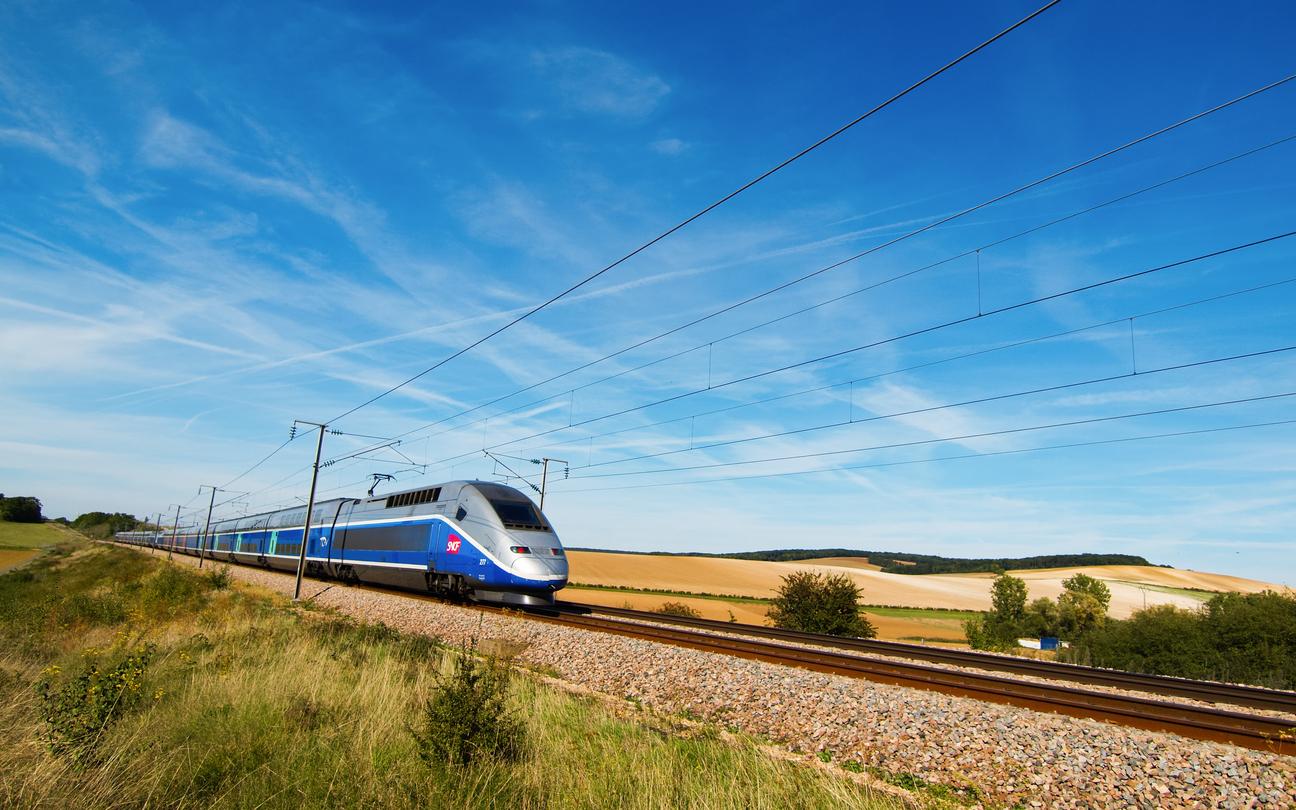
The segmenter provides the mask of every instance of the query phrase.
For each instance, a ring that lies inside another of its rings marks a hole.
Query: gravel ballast
[[[434,636],[452,644],[492,639],[510,642],[520,663],[558,674],[563,680],[598,693],[641,703],[660,712],[686,714],[764,737],[808,755],[829,751],[834,762],[853,763],[956,788],[971,788],[991,805],[1068,808],[1149,807],[1296,807],[1296,758],[885,684],[818,673],[460,607],[413,596],[308,580],[302,590],[318,604],[365,621],[382,622],[398,630]],[[251,584],[291,595],[292,575],[234,565],[230,574]],[[196,559],[176,555],[175,560],[196,565]]]

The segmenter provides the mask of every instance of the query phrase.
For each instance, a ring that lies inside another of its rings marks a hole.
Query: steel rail
[[[587,610],[624,610],[559,603],[553,608],[521,609],[517,606],[475,603],[470,606],[488,612],[517,615],[530,620],[612,634],[730,656],[1021,707],[1216,742],[1284,755],[1296,754],[1296,724],[1290,719],[1101,691],[1072,686],[1024,681],[1005,675],[954,670],[936,664],[879,658],[746,638],[734,638],[700,630],[666,626],[656,623],[681,618],[637,612],[633,620],[597,617]],[[364,584],[350,587],[443,603],[433,595],[392,587]],[[716,622],[724,632],[734,633],[735,624]],[[246,566],[288,576],[292,574],[256,566]]]
[[[1296,692],[1259,687],[1128,672],[1066,663],[1041,661],[1019,657],[898,642],[848,638],[747,624],[667,615],[637,610],[560,601],[556,607],[652,622],[670,624],[730,634],[781,640],[802,644],[964,667],[1142,692],[1158,695],[1296,714]]]
[[[1159,732],[1168,732],[1195,739],[1226,743],[1278,754],[1296,754],[1296,723],[1287,719],[1062,685],[1034,683],[1006,676],[955,670],[929,664],[873,658],[744,638],[732,638],[693,630],[597,617],[592,615],[559,610],[553,611],[525,611],[528,617],[536,620],[760,661],[1032,709],[1109,722]]]

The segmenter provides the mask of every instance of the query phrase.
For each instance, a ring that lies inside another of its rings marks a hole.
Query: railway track
[[[870,654],[1042,678],[1051,680],[1122,689],[1169,697],[1178,697],[1208,702],[1296,714],[1296,693],[1251,686],[1198,681],[1180,678],[1143,674],[964,650],[959,650],[869,639],[856,639],[801,632],[777,628],[674,616],[622,608],[559,602],[557,608],[687,627],[701,630],[839,649],[862,654]]]
[[[761,639],[725,637],[698,630],[624,621],[570,610],[526,611],[530,619],[766,662],[1033,709],[1091,719],[1282,754],[1296,754],[1296,725],[1291,720],[1224,709],[1099,691],[1078,686],[1029,682],[1004,675],[952,670],[932,663],[890,660],[783,644]],[[731,633],[733,625],[719,622]],[[648,614],[654,621],[660,618],[657,614]]]
[[[528,619],[794,667],[1102,721],[1286,755],[1296,754],[1296,724],[1290,719],[1089,689],[1080,686],[1024,681],[1011,676],[1024,672],[1004,669],[1005,675],[949,669],[950,663],[987,669],[964,654],[953,660],[948,655],[963,652],[864,640],[843,639],[749,625],[674,617],[632,610],[561,602],[552,609],[518,611],[514,606],[473,605],[484,611],[520,614]],[[1220,701],[1219,696],[1202,698],[1201,689],[1237,697],[1248,691],[1282,702],[1283,692],[1172,679],[1153,679],[1172,682],[1175,689],[1196,691],[1193,698]],[[1057,680],[1055,670],[1065,666],[979,655],[1000,666],[1047,666],[1030,674]],[[353,587],[442,603],[430,595],[381,586],[357,585]],[[1073,672],[1086,671],[1085,677],[1146,677],[1076,666]],[[927,660],[895,660],[897,647],[908,648],[914,659],[924,655]],[[1104,684],[1129,689],[1132,681]],[[1190,695],[1166,691],[1162,695]]]

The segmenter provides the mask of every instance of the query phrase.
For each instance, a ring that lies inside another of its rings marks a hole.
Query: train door
[[[337,566],[341,566],[344,555],[347,526],[357,500],[347,500],[340,504],[335,514],[332,526],[323,540],[326,544],[326,555],[329,572],[335,576],[338,572]]]

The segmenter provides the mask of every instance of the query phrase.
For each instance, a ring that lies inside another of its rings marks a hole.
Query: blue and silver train
[[[532,605],[552,604],[555,592],[567,584],[568,564],[561,543],[546,517],[525,494],[511,487],[485,481],[454,481],[426,488],[361,499],[346,498],[323,501],[315,505],[306,553],[307,575],[353,582],[375,583],[477,600]],[[117,540],[196,555],[202,551],[211,559],[283,570],[296,570],[306,515],[305,506],[214,522],[204,544],[201,533],[139,532],[118,533]]]

